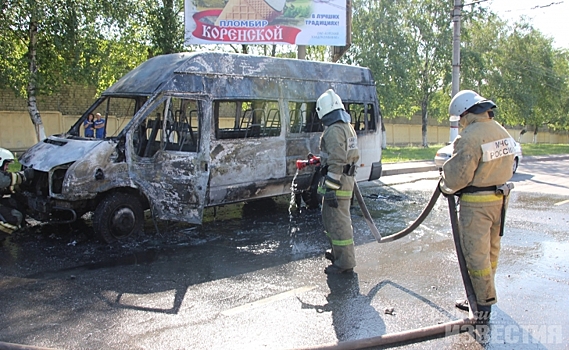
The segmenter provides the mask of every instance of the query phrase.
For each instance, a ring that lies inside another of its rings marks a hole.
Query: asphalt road
[[[353,276],[329,277],[322,272],[327,263],[322,254],[327,245],[318,212],[289,210],[288,200],[282,199],[251,205],[228,206],[208,212],[204,226],[159,225],[160,234],[155,233],[150,222],[145,234],[126,244],[109,246],[90,238],[89,226],[51,228],[43,227],[4,240],[0,246],[0,350],[16,344],[62,349],[293,349],[358,340],[442,323],[466,317],[465,313],[454,308],[454,300],[464,295],[451,234],[446,200],[440,198],[426,221],[410,235],[392,243],[376,244],[356,204],[352,211],[358,265]],[[566,295],[569,282],[568,239],[569,159],[548,160],[523,162],[513,180],[516,187],[511,197],[497,278],[498,300],[490,326],[477,340],[469,333],[453,333],[446,337],[398,345],[407,349],[566,349],[569,342],[569,306]],[[366,203],[382,236],[401,230],[417,217],[437,184],[438,171],[390,175],[361,187]]]

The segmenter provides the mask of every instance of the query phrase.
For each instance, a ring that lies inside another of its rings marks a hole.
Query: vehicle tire
[[[518,157],[515,157],[514,159],[512,173],[515,174],[517,170],[519,162],[519,161]]]
[[[109,243],[124,240],[137,234],[143,231],[144,219],[144,211],[139,199],[129,193],[115,192],[104,198],[98,205],[93,216],[93,226],[95,233],[101,236],[103,240]]]

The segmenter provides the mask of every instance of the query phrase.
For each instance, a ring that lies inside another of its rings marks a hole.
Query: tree
[[[536,135],[540,127],[547,125],[553,128],[562,128],[567,114],[568,89],[567,82],[568,53],[553,48],[551,39],[545,37],[526,22],[519,22],[510,27],[493,15],[483,20],[470,23],[467,28],[468,36],[463,48],[464,58],[462,66],[463,87],[478,91],[482,95],[495,101],[499,107],[497,117],[501,122],[510,125],[530,126]]]
[[[550,119],[548,122],[548,126],[553,130],[569,130],[569,83],[566,78],[569,77],[569,50],[555,50],[554,55],[554,64],[553,69],[557,75],[565,79],[565,83],[562,89],[556,92],[558,96],[555,100],[557,103],[556,107],[557,109],[556,113],[550,115]]]
[[[535,136],[540,126],[548,124],[551,116],[560,112],[559,95],[567,92],[566,77],[558,74],[555,69],[555,53],[552,47],[552,39],[545,38],[541,33],[525,23],[514,25],[514,31],[503,44],[500,60],[496,60],[502,73],[493,75],[495,84],[500,90],[499,100],[504,106],[504,119],[510,124],[517,124],[533,126]]]
[[[411,116],[420,111],[422,119],[422,146],[427,147],[427,129],[429,109],[435,93],[443,88],[450,80],[450,64],[452,44],[452,37],[449,14],[452,7],[452,1],[421,0],[382,0],[378,1],[366,0],[355,0],[353,4],[353,32],[359,34],[353,36],[352,46],[343,61],[370,67],[378,84],[378,91],[384,115],[395,117],[401,115]]]
[[[497,17],[494,13],[490,12],[484,8],[473,4],[471,8],[464,8],[461,14],[461,48],[460,56],[461,60],[460,75],[460,89],[470,89],[478,92],[485,96],[491,96],[487,82],[487,75],[494,69],[492,58],[495,53],[495,48],[499,46],[500,37],[505,34],[506,28],[506,24]],[[451,84],[444,84],[440,90],[434,92],[430,105],[430,115],[440,121],[449,119],[449,105],[451,100],[452,88]]]
[[[417,54],[414,60],[416,66],[421,68],[414,74],[419,87],[415,94],[415,98],[421,106],[422,128],[422,147],[428,147],[427,132],[429,106],[435,93],[449,83],[451,76],[449,75],[452,49],[452,34],[449,22],[450,2],[446,4],[440,1],[430,0],[428,1],[419,1],[414,11],[409,11],[409,25],[415,24],[416,28],[414,38],[417,45]]]
[[[471,89],[483,94],[490,96],[493,92],[493,87],[488,85],[488,76],[492,74],[497,69],[496,64],[497,57],[501,55],[500,47],[508,34],[506,23],[493,13],[488,12],[477,15],[463,11],[464,17],[461,39],[461,89]]]
[[[146,21],[149,32],[149,37],[151,45],[150,52],[150,56],[165,54],[175,53],[183,51],[184,33],[183,21],[184,5],[183,0],[146,0],[146,6],[145,13]]]
[[[352,46],[340,61],[345,63],[361,65],[370,68],[376,81],[378,95],[384,116],[396,117],[402,115],[412,116],[417,110],[408,91],[408,83],[411,78],[411,72],[414,68],[410,61],[405,58],[410,55],[410,37],[407,31],[402,29],[406,26],[404,19],[400,15],[400,11],[403,5],[396,1],[353,0],[352,39]]]
[[[18,95],[27,97],[29,114],[36,131],[38,141],[46,137],[37,104],[37,95],[48,95],[56,91],[63,85],[73,83],[83,83],[97,85],[99,73],[104,65],[108,63],[105,48],[109,48],[113,45],[105,45],[105,35],[112,37],[125,23],[136,7],[136,0],[116,2],[108,0],[7,0],[2,2],[2,12],[0,16],[0,30],[7,39],[0,41],[0,87],[13,89]]]

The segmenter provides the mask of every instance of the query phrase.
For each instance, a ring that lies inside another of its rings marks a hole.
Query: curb
[[[526,162],[547,161],[561,160],[565,160],[569,159],[569,154],[559,154],[561,155],[556,155],[536,156],[524,156],[522,159],[521,163]]]
[[[434,164],[428,165],[422,164],[414,166],[394,168],[388,169],[382,169],[382,177],[384,176],[401,175],[399,174],[417,173],[422,172],[437,171],[438,167]],[[410,163],[405,163],[408,164]]]

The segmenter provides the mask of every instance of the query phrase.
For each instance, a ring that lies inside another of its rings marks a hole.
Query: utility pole
[[[461,25],[460,20],[461,18],[462,0],[454,0],[454,6],[452,15],[453,27],[453,41],[452,64],[452,82],[451,97],[454,97],[459,90],[460,76],[460,31]],[[459,116],[450,116],[450,143],[458,136],[459,124]]]
[[[459,91],[460,71],[460,44],[461,18],[462,0],[454,0],[453,17],[452,19],[453,23],[453,42],[452,65],[452,98]]]

